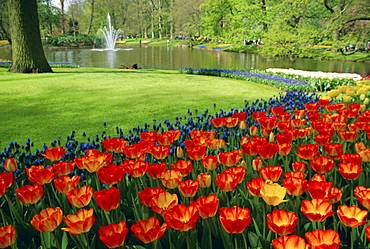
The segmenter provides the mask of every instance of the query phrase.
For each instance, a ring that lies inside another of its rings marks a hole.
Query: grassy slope
[[[1,118],[0,135],[0,146],[5,147],[9,141],[16,141],[23,144],[29,136],[39,149],[43,142],[48,144],[59,136],[63,142],[67,136],[75,129],[77,136],[86,130],[88,136],[94,136],[106,129],[108,134],[115,135],[115,126],[122,127],[124,133],[135,126],[150,123],[155,119],[160,122],[166,119],[173,121],[176,116],[185,116],[189,107],[193,111],[197,108],[201,114],[207,109],[214,111],[213,104],[217,104],[216,112],[221,109],[242,108],[246,99],[252,101],[258,98],[266,99],[279,93],[277,89],[267,86],[238,80],[212,77],[180,74],[176,71],[103,69],[97,68],[81,68],[77,69],[54,69],[54,74],[17,74],[7,73],[5,69],[0,69],[0,82],[1,86],[0,97],[0,114]],[[107,127],[103,126],[103,121],[107,121]]]

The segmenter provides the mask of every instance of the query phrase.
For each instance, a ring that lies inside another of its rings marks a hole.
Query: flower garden
[[[268,100],[257,100],[251,103],[246,102],[244,108],[218,112],[214,115],[189,111],[185,116],[176,118],[174,123],[166,121],[134,127],[126,137],[118,126],[114,136],[104,132],[84,141],[77,141],[73,132],[64,143],[56,139],[49,146],[33,151],[30,140],[24,145],[11,141],[0,155],[2,166],[0,177],[0,248],[185,248],[326,248],[369,248],[370,230],[368,214],[370,207],[370,142],[369,80],[322,80],[330,83],[330,91],[320,94],[305,88],[312,87],[311,79],[266,73],[269,77],[258,77],[255,73],[251,80],[264,79],[261,83],[284,82],[287,91]],[[214,70],[204,70],[207,75],[225,76],[240,75],[246,80],[249,76],[245,73],[227,72]],[[196,70],[186,69],[187,74]]]

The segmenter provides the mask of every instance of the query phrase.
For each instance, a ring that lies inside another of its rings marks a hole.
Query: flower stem
[[[234,234],[234,239],[235,249],[238,249],[237,234]]]
[[[209,230],[209,248],[213,248],[212,243],[212,234],[210,220],[208,217],[207,221]]]
[[[186,233],[186,239],[187,249],[191,249],[189,235],[189,231],[184,232]]]

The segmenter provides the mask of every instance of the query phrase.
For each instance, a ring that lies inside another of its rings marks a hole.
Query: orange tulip
[[[263,167],[263,161],[259,158],[254,158],[252,161],[252,166],[253,170],[258,171]]]
[[[322,146],[328,143],[330,143],[330,142],[332,138],[332,136],[331,135],[317,134],[319,135],[314,135],[314,139],[317,143],[318,144]]]
[[[303,194],[306,191],[307,187],[307,183],[308,181],[302,178],[294,177],[288,177],[282,180],[283,188],[284,186],[287,190],[287,193],[294,196],[299,196]]]
[[[251,126],[249,130],[250,135],[253,136],[257,135],[258,133],[258,127],[256,126]]]
[[[305,233],[305,237],[309,245],[309,248],[314,249],[328,249],[326,248],[334,249],[338,249],[340,246],[341,241],[340,240],[339,233],[331,229],[327,230],[324,230],[318,229],[311,232],[307,232]]]
[[[243,151],[241,150],[235,150],[231,151],[225,152],[220,152],[217,156],[218,162],[228,167],[236,165],[242,159]]]
[[[305,119],[301,119],[295,118],[297,119],[291,119],[291,123],[293,128],[301,127],[305,125],[306,125],[307,120]]]
[[[292,167],[294,171],[299,171],[303,172],[306,171],[307,166],[305,162],[301,161],[293,161],[292,166]]]
[[[230,173],[221,173],[216,176],[216,184],[221,191],[227,192],[235,190],[236,186],[238,185],[239,181],[238,177],[234,174]]]
[[[150,152],[154,157],[155,159],[160,160],[165,159],[169,154],[170,156],[170,146],[168,145],[155,145],[150,148]]]
[[[282,144],[278,144],[278,149],[279,147],[278,154],[282,156],[286,156],[290,154],[292,148],[292,144],[288,143],[284,143]]]
[[[74,175],[72,178],[68,176],[65,175],[55,179],[53,182],[55,188],[58,192],[63,193],[67,193],[72,189],[77,187],[77,186],[80,182],[81,177],[77,175]]]
[[[216,131],[205,131],[197,130],[193,130],[189,132],[191,139],[195,139],[193,138],[200,136],[205,138],[209,138],[211,139],[215,138],[215,137],[217,133]]]
[[[73,160],[80,169],[86,169],[89,173],[93,173],[97,171],[101,168],[106,166],[111,163],[112,159],[112,153],[105,153],[93,152],[89,155],[86,155],[81,157],[77,157]]]
[[[82,186],[80,189],[76,188],[73,189],[66,193],[67,198],[70,204],[78,208],[81,208],[86,206],[90,203],[93,193],[93,188],[92,188],[88,186]]]
[[[268,205],[276,206],[280,204],[281,203],[289,201],[287,200],[283,200],[286,194],[286,188],[279,185],[279,184],[274,183],[272,184],[264,184],[261,189],[260,194],[263,199],[266,203]]]
[[[319,110],[319,103],[304,103],[304,105],[307,111],[311,112],[315,112]]]
[[[124,166],[123,168],[122,164],[118,165],[114,164],[110,164],[105,167],[100,168],[97,172],[96,172],[100,181],[106,184],[111,185],[119,183],[123,178],[125,175]]]
[[[201,189],[202,188],[207,188],[211,186],[212,178],[211,180],[211,176],[208,172],[206,173],[202,173],[198,174],[197,179],[199,181]]]
[[[193,168],[193,165],[191,161],[183,160],[179,160],[172,164],[171,165],[172,170],[174,170],[180,172],[183,177],[184,177],[190,174]]]
[[[209,145],[207,147],[212,150],[222,149],[226,147],[226,141],[223,139],[211,139]]]
[[[366,225],[369,221],[364,220],[367,215],[368,215],[368,211],[364,210],[362,210],[357,206],[353,206],[339,205],[337,213],[339,218],[343,224],[344,225],[350,227],[357,227],[362,225]]]
[[[156,141],[157,131],[155,130],[153,131],[147,131],[140,133],[140,136],[142,140],[149,141]]]
[[[147,187],[138,193],[140,202],[144,205],[150,207],[151,205],[151,201],[153,197],[158,195],[161,193],[166,192],[163,188],[159,187],[154,188],[150,187]]]
[[[321,114],[318,112],[312,112],[307,114],[308,120],[312,122],[321,120]]]
[[[318,144],[313,144],[307,143],[309,144],[304,144],[297,147],[296,149],[297,151],[296,155],[300,158],[304,160],[310,160],[320,154],[320,153],[318,150]]]
[[[354,194],[361,205],[367,209],[370,209],[370,188],[367,188],[361,185],[355,187]]]
[[[273,158],[273,157],[277,152],[278,154],[279,149],[278,145],[274,143],[269,143],[265,144],[257,145],[256,148],[257,154],[263,159],[269,159]]]
[[[313,170],[321,174],[330,172],[333,168],[334,168],[335,164],[334,160],[325,156],[319,156],[315,158],[312,158],[310,161],[310,165]]]
[[[326,154],[334,159],[340,159],[340,156],[344,153],[343,148],[343,144],[337,143],[329,143],[324,145],[324,151]]]
[[[125,147],[127,143],[127,141],[118,137],[114,137],[112,138],[107,138],[104,140],[102,142],[103,145],[105,150],[112,152],[118,153],[122,153],[123,151],[123,147]]]
[[[161,177],[161,181],[162,185],[170,189],[173,189],[177,187],[183,176],[182,175],[180,171],[172,170],[168,170],[164,172],[163,172]]]
[[[147,172],[153,179],[157,179],[161,178],[163,171],[164,173],[167,169],[167,166],[165,162],[161,162],[161,163],[148,164]]]
[[[275,128],[277,124],[277,119],[276,117],[272,117],[264,116],[266,117],[261,117],[256,120],[259,125],[260,123],[261,127],[262,127],[267,130],[271,130]]]
[[[163,132],[163,134],[157,134],[157,142],[162,145],[170,145],[180,137],[180,131],[178,130],[171,130],[173,131]]]
[[[348,180],[354,180],[358,178],[362,172],[361,164],[353,163],[340,163],[339,162],[338,167],[340,173],[343,177],[344,178]]]
[[[45,184],[49,183],[57,177],[58,173],[53,170],[55,169],[51,166],[45,169],[43,165],[39,165],[37,166],[31,166],[30,168],[26,168],[26,173],[30,181],[36,183]]]
[[[96,202],[100,208],[107,212],[111,211],[112,210],[117,209],[120,203],[120,193],[119,189],[115,187],[112,187],[108,189],[104,189],[100,191],[96,191],[95,190],[94,195]]]
[[[275,116],[277,116],[283,113],[284,113],[284,107],[282,106],[276,106],[274,107],[270,107],[270,111],[272,115],[273,114]]]
[[[285,235],[290,234],[295,232],[295,227],[297,226],[298,222],[298,217],[294,212],[290,211],[286,211],[282,209],[274,209],[271,214],[267,214],[267,225],[269,229],[271,231],[280,235]]]
[[[138,159],[135,161],[129,159],[124,161],[118,166],[122,166],[125,172],[133,177],[140,177],[144,175],[147,171],[148,165],[148,163]]]
[[[38,214],[34,215],[31,221],[30,222],[35,229],[42,232],[51,232],[55,230],[61,223],[63,219],[63,213],[60,207],[58,207],[54,209],[52,208],[47,208],[43,210]]]
[[[178,185],[179,192],[185,197],[194,197],[198,191],[200,187],[200,184],[198,180],[188,180],[184,181],[180,181]]]
[[[16,230],[12,225],[8,225],[6,226],[0,227],[0,248],[6,248],[14,244],[16,240]]]
[[[353,142],[357,137],[357,131],[340,130],[338,131],[337,131],[339,139],[340,139],[345,142]]]
[[[188,149],[187,150],[187,154],[190,159],[197,161],[201,160],[205,157],[207,149],[205,148],[207,147],[196,145],[198,146],[194,146]]]
[[[66,152],[66,150],[61,146],[56,147],[58,148],[49,148],[45,149],[45,150],[44,154],[40,154],[45,158],[48,159],[53,162],[58,161],[62,159]]]
[[[265,181],[262,178],[258,177],[257,178],[253,178],[251,181],[246,183],[247,188],[249,193],[253,196],[260,197],[262,196],[260,192],[262,188],[263,185],[265,185]]]
[[[38,202],[44,195],[44,189],[42,185],[38,183],[33,184],[35,185],[25,185],[17,189],[16,188],[16,193],[18,200],[25,204],[34,204]]]
[[[358,153],[361,157],[362,158],[362,162],[370,162],[370,149],[365,148],[367,149],[363,149],[359,151],[358,152]]]
[[[178,198],[176,194],[171,194],[167,192],[162,192],[157,195],[153,196],[152,200],[151,201],[151,205],[150,205],[152,210],[160,215],[164,215],[166,211],[172,208],[178,204]]]
[[[115,248],[119,247],[123,245],[128,233],[128,229],[125,221],[122,221],[117,224],[115,223],[111,223],[106,226],[104,226],[100,227],[98,231],[99,235],[99,239],[109,248]]]
[[[94,211],[92,208],[88,210],[84,209],[82,209],[78,210],[76,214],[71,214],[64,217],[64,221],[68,227],[69,228],[61,228],[61,230],[65,231],[73,235],[77,235],[79,234],[88,232],[95,223],[96,220],[94,216]]]
[[[283,170],[281,166],[267,166],[265,167],[260,169],[260,177],[266,181],[267,180],[269,180],[273,182],[277,182],[280,178],[282,176]]]
[[[362,162],[362,157],[358,154],[350,153],[346,153],[348,154],[342,154],[340,158],[341,163],[350,163],[361,164]]]
[[[278,129],[282,132],[290,132],[288,131],[292,129],[291,122],[281,122],[277,123],[277,125]]]
[[[304,249],[309,249],[309,245],[307,244],[303,238],[297,235],[289,235],[291,236],[286,235],[282,235],[277,238],[272,240],[272,245],[274,249],[291,249],[295,248]]]
[[[59,162],[53,165],[54,169],[57,171],[58,175],[67,175],[71,173],[75,168],[76,164],[72,161],[68,162],[61,161],[63,162]]]
[[[245,229],[250,223],[251,221],[250,210],[247,208],[242,208],[238,206],[235,206],[230,208],[224,207],[223,206],[220,210],[219,219],[221,224],[227,233],[242,233]]]
[[[222,173],[228,173],[233,174],[237,177],[238,181],[238,184],[242,182],[245,178],[246,174],[246,169],[242,166],[235,166],[237,167],[232,167],[225,169],[224,169]]]
[[[327,218],[333,215],[334,211],[332,209],[332,204],[329,202],[322,199],[312,199],[311,201],[309,200],[303,200],[301,203],[301,207],[300,209],[302,212],[310,221],[315,222],[321,222],[325,220]]]
[[[3,172],[1,173],[0,174],[0,197],[2,197],[5,193],[8,188],[12,185],[14,181],[14,177],[13,173],[9,172]]]
[[[164,215],[164,219],[168,226],[169,227],[176,230],[181,231],[187,231],[196,227],[196,222],[198,221],[199,217],[199,211],[197,207],[192,205],[188,206],[186,206],[182,204],[178,204],[172,208],[167,211]]]
[[[7,159],[4,163],[4,168],[5,170],[10,172],[14,172],[16,171],[18,167],[17,168],[17,164],[14,158],[11,158]]]
[[[219,203],[218,195],[212,194],[208,196],[202,196],[197,198],[196,201],[191,201],[190,204],[195,206],[198,207],[200,216],[204,219],[212,217],[216,215],[218,209]]]
[[[144,144],[134,144],[131,146],[124,146],[122,149],[125,156],[132,159],[142,159],[142,157],[145,157],[146,148],[142,145]]]
[[[202,163],[203,167],[204,167],[209,170],[215,170],[218,166],[217,157],[213,155],[208,155],[203,158]]]
[[[150,217],[146,220],[140,220],[135,223],[137,224],[132,225],[131,228],[136,238],[137,238],[147,244],[156,240],[159,240],[164,234],[167,228],[167,224],[163,223],[161,227],[158,218],[151,216],[153,217]]]

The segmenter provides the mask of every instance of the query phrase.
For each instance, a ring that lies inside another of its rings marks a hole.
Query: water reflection
[[[288,58],[273,60],[265,58],[257,54],[234,53],[215,50],[208,50],[184,47],[164,46],[154,46],[128,47],[122,46],[115,51],[83,49],[45,49],[45,53],[48,61],[59,62],[72,62],[77,63],[84,67],[94,67],[117,68],[121,65],[130,66],[137,63],[139,67],[149,69],[164,69],[177,70],[181,67],[202,68],[235,69],[242,69],[246,70],[251,69],[284,68],[292,68],[301,70],[331,72],[357,73],[363,75],[370,75],[370,63],[343,62],[339,61],[322,61],[298,58],[293,60]],[[0,59],[11,59],[10,49],[0,49]]]

